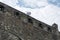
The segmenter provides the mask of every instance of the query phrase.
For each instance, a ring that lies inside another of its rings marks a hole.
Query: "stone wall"
[[[42,22],[35,19],[27,15],[22,12],[8,6],[2,3],[0,3],[0,40],[59,40],[60,36],[58,36],[57,33],[56,35],[54,31],[53,33],[53,28],[56,32],[55,28]],[[4,7],[1,7],[2,6]],[[57,31],[58,31],[58,30],[57,29]]]

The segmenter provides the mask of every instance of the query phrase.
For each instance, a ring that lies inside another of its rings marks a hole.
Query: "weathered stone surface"
[[[1,5],[5,8],[1,11],[0,12],[0,40],[60,40],[60,34],[57,28],[59,27],[56,26],[55,28],[55,25],[51,26],[46,24],[31,17],[17,10],[6,5],[2,3],[0,3],[0,7]],[[0,8],[1,10],[1,6]],[[3,11],[4,9],[4,13]]]

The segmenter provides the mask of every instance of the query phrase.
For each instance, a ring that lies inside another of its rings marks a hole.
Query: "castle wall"
[[[51,26],[46,24],[31,17],[19,11],[4,4],[0,3],[0,5],[3,5],[4,7],[4,9],[2,10],[0,10],[0,40],[59,40],[60,36],[59,37],[56,33],[55,35],[55,32],[53,32],[54,27]],[[0,6],[0,8],[1,8],[1,7]],[[3,10],[4,10],[4,11],[3,12]]]

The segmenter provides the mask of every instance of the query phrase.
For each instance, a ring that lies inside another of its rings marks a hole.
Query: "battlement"
[[[0,11],[5,12],[3,11],[8,12],[9,12],[13,15],[14,13],[14,17],[15,15],[18,19],[21,18],[20,20],[24,21],[25,23],[29,23],[33,25],[35,27],[37,27],[49,32],[52,32],[53,28],[56,28],[47,24],[37,20],[38,19],[33,18],[28,15],[27,15],[24,13],[20,11],[9,6],[0,2]],[[58,26],[57,27],[58,29]]]
[[[24,33],[26,31],[27,32],[27,31],[29,32],[28,30],[30,30],[30,31],[38,30],[36,32],[39,33],[40,31],[44,31],[50,33],[50,34],[56,34],[57,35],[59,32],[58,32],[58,27],[57,24],[54,23],[51,27],[51,26],[43,22],[40,21],[36,19],[31,17],[31,16],[27,15],[26,14],[14,8],[13,8],[5,4],[0,2],[0,27],[3,27],[3,26],[6,27],[5,30],[14,30],[12,28],[14,28],[15,26],[20,28],[17,29],[19,31],[18,29],[21,28],[21,30],[24,29]],[[24,38],[23,36],[22,38]],[[24,28],[27,28],[27,29]],[[38,35],[38,34],[35,34]],[[29,29],[27,30],[27,29]],[[3,29],[3,28],[2,28]],[[37,32],[38,31],[38,32]],[[33,40],[33,39],[32,39]]]

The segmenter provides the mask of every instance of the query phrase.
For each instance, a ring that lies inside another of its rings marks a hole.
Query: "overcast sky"
[[[47,24],[52,25],[54,23],[58,24],[58,28],[60,32],[60,0],[0,0],[2,2],[6,4],[19,10],[26,13],[29,12],[31,12],[31,15],[30,16],[34,17],[34,18],[43,22]]]

